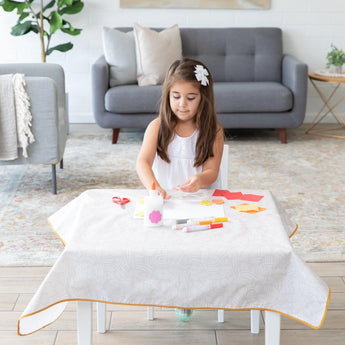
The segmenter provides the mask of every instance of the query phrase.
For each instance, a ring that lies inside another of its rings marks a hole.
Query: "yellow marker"
[[[213,205],[211,204],[213,203],[209,200],[204,200],[200,202],[200,205],[207,206]]]
[[[213,222],[226,222],[228,221],[228,217],[220,217],[216,218],[212,218]]]
[[[228,217],[209,217],[211,218],[197,219],[190,219],[186,222],[189,224],[194,223],[192,224],[198,225],[202,225],[206,224],[222,222],[226,222],[228,221]]]

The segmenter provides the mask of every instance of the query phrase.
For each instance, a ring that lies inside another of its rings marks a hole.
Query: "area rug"
[[[303,125],[300,129],[288,130],[288,145],[280,144],[276,130],[241,130],[227,132],[226,142],[229,146],[229,189],[237,190],[246,189],[264,189],[271,190],[287,211],[290,216],[299,226],[298,230],[291,240],[295,250],[306,262],[345,261],[345,195],[344,191],[345,153],[343,140],[305,135]],[[101,133],[92,135],[74,132],[69,136],[64,157],[64,169],[57,168],[58,195],[51,194],[51,167],[39,165],[17,166],[0,166],[0,266],[51,266],[63,250],[63,246],[52,231],[46,218],[87,189],[98,188],[143,188],[135,172],[135,162],[143,137],[143,131],[121,131],[117,145],[111,145],[111,133]]]

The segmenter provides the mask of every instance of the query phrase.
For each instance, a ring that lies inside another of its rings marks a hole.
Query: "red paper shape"
[[[224,197],[228,200],[242,200],[256,202],[260,201],[263,197],[264,196],[252,194],[243,194],[240,192],[231,192],[228,190],[224,190],[216,189],[213,194],[212,196],[220,196]]]
[[[243,194],[241,198],[241,200],[256,202],[260,201],[263,197],[263,196],[252,194]]]
[[[233,193],[228,190],[224,190],[216,189],[213,194],[213,196],[220,196],[224,197],[228,200],[237,200],[241,199],[242,194],[241,192],[237,192]]]

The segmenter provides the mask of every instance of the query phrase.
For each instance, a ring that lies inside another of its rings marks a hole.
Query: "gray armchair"
[[[24,74],[26,85],[26,90],[30,98],[32,118],[32,125],[31,129],[36,141],[28,146],[28,157],[24,158],[21,153],[17,159],[8,161],[0,161],[0,165],[35,164],[48,164],[52,166],[52,191],[55,195],[57,191],[56,182],[56,166],[59,162],[62,169],[63,165],[63,158],[68,132],[68,114],[66,105],[64,69],[59,65],[48,63],[11,63],[7,64],[0,64],[0,74],[9,74],[20,73]]]

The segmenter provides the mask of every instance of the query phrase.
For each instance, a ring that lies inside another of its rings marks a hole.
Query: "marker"
[[[187,222],[183,223],[174,225],[172,227],[173,230],[184,230],[182,229],[189,226],[204,225],[211,224],[214,222],[211,220],[206,220],[204,221]]]
[[[183,232],[191,232],[207,230],[212,229],[218,228],[222,228],[223,227],[223,223],[213,223],[211,224],[204,225],[200,225],[188,226],[183,228]]]
[[[186,222],[188,223],[192,223],[204,221],[210,221],[211,223],[226,222],[228,221],[228,217],[211,217],[209,218],[192,219],[190,219]]]
[[[176,219],[176,224],[183,224],[187,223],[189,219],[187,218],[185,219]]]
[[[205,225],[214,223],[218,223],[227,222],[229,218],[225,217],[220,217],[218,218],[208,218],[204,220],[188,220],[187,222],[174,225],[172,227],[173,230],[183,230],[184,227],[192,226],[197,225]]]
[[[214,217],[213,216],[209,216],[207,217],[194,218],[178,219],[176,220],[176,224],[179,224],[192,223],[201,221],[214,219]]]

